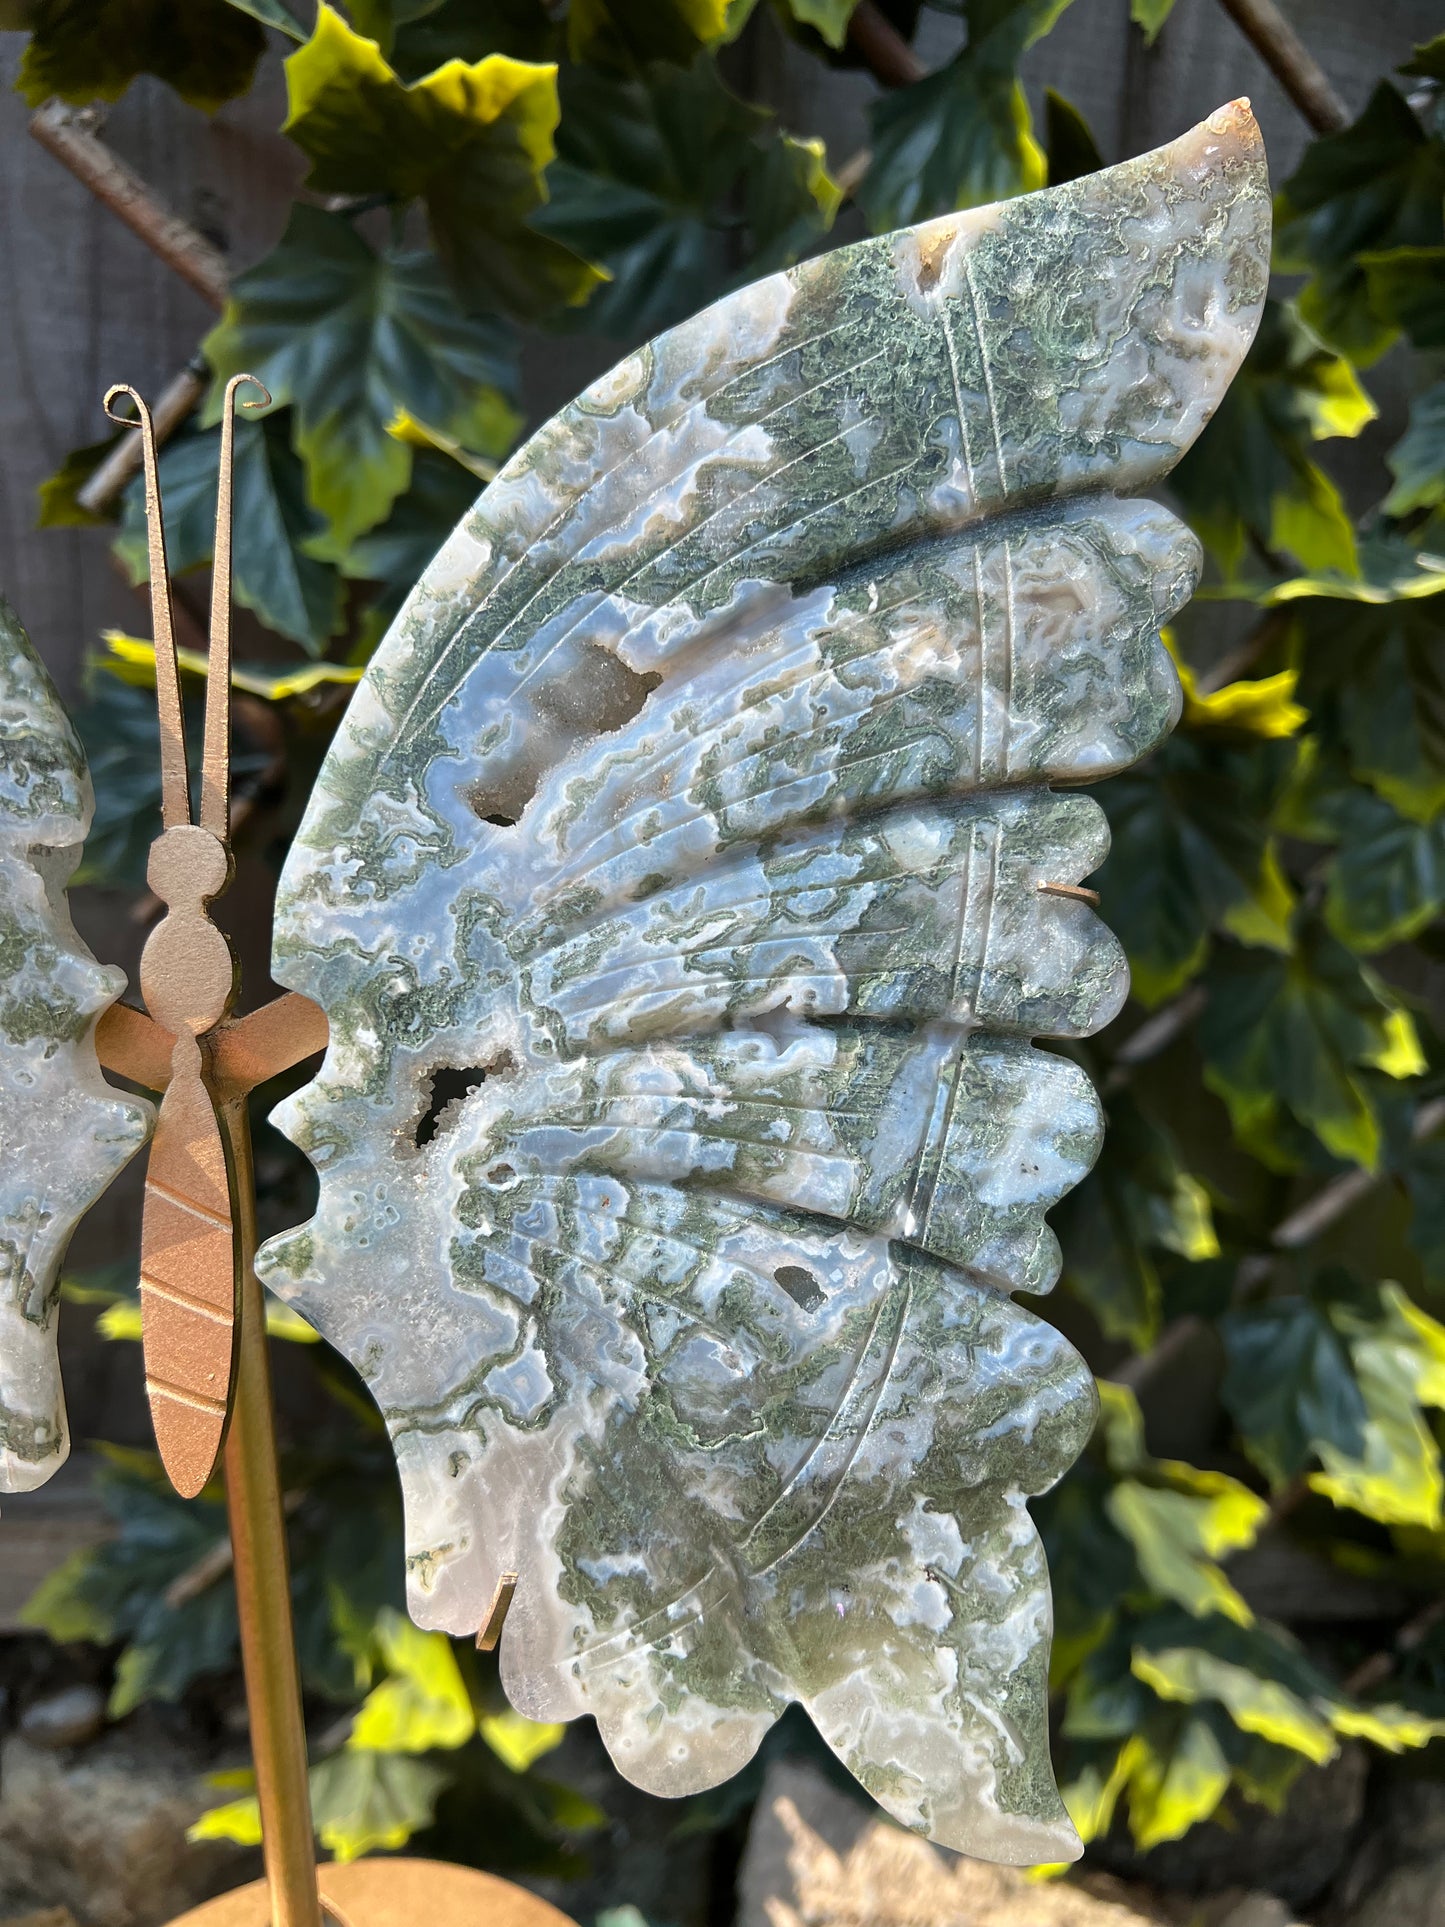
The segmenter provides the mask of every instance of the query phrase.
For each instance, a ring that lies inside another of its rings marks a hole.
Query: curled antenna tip
[[[251,410],[271,406],[272,395],[263,382],[253,375],[242,372],[231,377],[226,386],[226,398],[229,405],[243,386],[249,385],[257,391],[254,397],[242,399],[239,404],[243,409]]]
[[[104,412],[109,419],[123,426],[140,426],[146,408],[138,392],[129,383],[118,383],[110,386],[105,393],[102,404]],[[136,412],[129,414],[118,414],[114,405],[119,398],[125,398],[133,404]]]

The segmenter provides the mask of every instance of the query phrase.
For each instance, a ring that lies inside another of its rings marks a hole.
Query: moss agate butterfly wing
[[[1008,1295],[1049,1289],[1059,1257],[1043,1215],[1097,1154],[1102,1114],[1083,1074],[1030,1040],[1085,1036],[1112,1018],[1127,991],[1122,951],[1074,887],[1106,852],[1103,813],[1074,787],[1130,765],[1168,733],[1180,696],[1158,632],[1195,585],[1198,546],[1170,513],[1128,496],[1162,478],[1207,422],[1249,345],[1266,288],[1270,202],[1257,129],[1241,102],[1161,151],[1066,186],[847,247],[745,288],[629,357],[530,439],[435,558],[376,655],[322,771],[281,886],[275,975],[325,1006],[333,1039],[321,1075],[277,1114],[321,1176],[315,1219],[266,1247],[264,1273],[362,1372],[389,1424],[405,1487],[411,1610],[424,1626],[474,1633],[506,1571],[521,1575],[502,1641],[503,1680],[518,1710],[545,1721],[593,1714],[621,1771],[646,1789],[680,1795],[735,1773],[792,1700],[890,1813],[941,1843],[1005,1861],[1060,1861],[1078,1850],[1048,1764],[1045,1693],[1051,1614],[1046,1567],[1025,1502],[1060,1478],[1093,1425],[1092,1382],[1069,1345]]]
[[[91,789],[81,747],[14,612],[0,599],[0,1057],[0,1492],[20,1492],[42,1485],[67,1457],[68,1439],[56,1348],[60,1266],[74,1225],[149,1135],[152,1107],[115,1091],[102,1077],[94,1045],[95,1022],[126,986],[122,971],[97,964],[72,926],[64,893],[92,817]]]

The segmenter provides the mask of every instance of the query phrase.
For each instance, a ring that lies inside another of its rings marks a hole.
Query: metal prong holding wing
[[[168,1085],[162,1100],[146,1178],[140,1282],[147,1391],[159,1450],[168,1474],[182,1496],[195,1496],[211,1478],[224,1443],[235,1365],[235,1330],[240,1279],[235,1189],[222,1122],[208,1082],[204,1039],[229,1012],[235,993],[235,964],[227,941],[210,920],[210,906],[230,883],[229,820],[230,632],[233,409],[238,388],[253,378],[241,375],[227,386],[222,427],[199,822],[192,822],[181,691],[172,620],[153,424],[143,400],[125,384],[112,388],[104,399],[108,414],[121,394],[133,401],[143,442],[162,773],[162,834],[152,846],[147,879],[168,910],[146,943],[139,973],[150,1016],[174,1039]]]

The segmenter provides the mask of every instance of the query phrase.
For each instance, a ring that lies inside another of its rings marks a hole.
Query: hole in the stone
[[[489,1077],[514,1068],[514,1062],[509,1053],[504,1052],[485,1065],[467,1068],[440,1067],[432,1072],[428,1081],[427,1102],[415,1126],[412,1142],[420,1150],[451,1127],[459,1113],[464,1100]]]
[[[489,1168],[486,1174],[487,1181],[494,1186],[503,1187],[515,1180],[516,1172],[511,1165],[503,1161],[495,1164]]]
[[[805,1311],[814,1311],[826,1302],[826,1295],[814,1274],[804,1267],[796,1265],[784,1265],[777,1268],[774,1273],[775,1282]]]
[[[498,766],[466,792],[468,804],[482,821],[506,829],[518,822],[544,776],[583,741],[621,729],[640,712],[649,693],[661,683],[660,673],[634,671],[610,651],[589,643],[569,668],[558,667],[547,683],[537,685],[532,699],[534,712],[524,752],[511,767]]]

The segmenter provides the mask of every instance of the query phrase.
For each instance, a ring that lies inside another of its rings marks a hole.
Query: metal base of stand
[[[319,1866],[316,1874],[324,1918],[331,1927],[575,1927],[568,1917],[528,1892],[498,1878],[463,1867],[426,1860],[389,1858]],[[218,1898],[175,1919],[169,1927],[271,1927],[271,1900],[267,1882],[260,1881]]]

